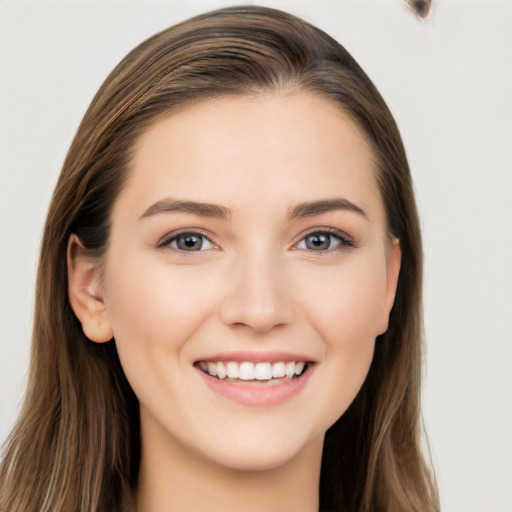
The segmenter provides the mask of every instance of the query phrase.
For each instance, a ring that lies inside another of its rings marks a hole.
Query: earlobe
[[[90,340],[99,343],[110,341],[113,337],[113,331],[106,314],[106,309],[103,296],[103,290],[98,263],[92,260],[77,236],[73,234],[69,238],[67,250],[68,293],[71,306],[80,323],[85,334]]]
[[[399,239],[394,238],[390,246],[387,261],[387,265],[386,286],[381,304],[380,316],[377,335],[383,334],[387,331],[389,322],[389,316],[394,303],[398,282],[401,264],[401,251]]]

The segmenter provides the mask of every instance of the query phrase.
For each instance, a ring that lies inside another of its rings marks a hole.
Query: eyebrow
[[[172,213],[176,212],[180,213],[190,213],[204,217],[213,217],[227,220],[231,218],[231,210],[221,205],[199,202],[185,200],[165,199],[155,203],[151,206],[142,214],[141,219],[150,216],[163,213]]]
[[[314,216],[333,211],[339,210],[350,211],[358,214],[368,219],[368,217],[363,209],[345,198],[332,198],[330,199],[320,200],[302,203],[289,207],[289,218],[291,219]]]
[[[156,202],[145,211],[140,218],[141,219],[158,214],[169,213],[191,213],[203,217],[208,217],[219,218],[225,220],[229,220],[232,215],[232,211],[224,206],[216,204],[167,198]],[[350,211],[358,214],[368,219],[364,210],[349,200],[342,198],[327,199],[305,202],[290,206],[288,209],[288,216],[289,220],[313,216],[338,210]]]

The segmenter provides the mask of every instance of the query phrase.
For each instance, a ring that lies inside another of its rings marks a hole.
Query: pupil
[[[202,244],[202,238],[198,236],[192,235],[186,235],[178,238],[177,243],[178,247],[183,250],[197,250],[201,248]]]
[[[321,249],[328,249],[330,246],[330,235],[322,234],[317,235],[311,235],[306,238],[306,246],[310,249],[316,250]]]

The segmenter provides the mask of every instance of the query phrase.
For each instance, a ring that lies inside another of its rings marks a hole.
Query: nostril
[[[278,257],[273,253],[267,251],[257,254],[244,252],[236,261],[230,271],[229,286],[222,300],[220,308],[220,318],[225,325],[240,327],[243,326],[248,327],[258,332],[265,333],[278,326],[290,323],[294,319],[293,301],[286,273],[279,265]]]
[[[225,302],[220,312],[221,319],[224,324],[235,327],[248,327],[258,332],[265,333],[279,326],[289,324],[293,319],[293,312],[290,304],[282,303],[278,303],[272,304],[272,307],[260,307],[245,300],[233,301],[230,303]]]

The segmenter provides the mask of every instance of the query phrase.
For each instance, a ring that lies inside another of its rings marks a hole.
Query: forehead
[[[361,203],[381,202],[375,179],[374,155],[361,129],[333,101],[312,93],[301,92],[293,95],[272,94],[253,96],[227,97],[198,103],[171,114],[157,121],[142,134],[135,145],[128,183],[121,195],[136,195],[142,207],[165,196],[220,202],[235,210],[248,201],[258,201],[262,204],[297,202],[340,195]]]

